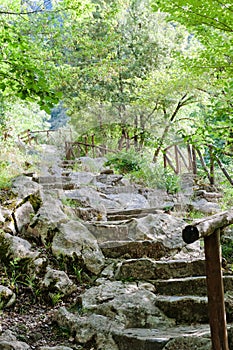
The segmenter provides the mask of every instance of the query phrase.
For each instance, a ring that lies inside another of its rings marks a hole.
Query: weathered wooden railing
[[[204,245],[206,265],[206,270],[207,292],[208,297],[209,319],[211,333],[212,345],[212,350],[229,350],[227,331],[226,317],[224,297],[224,291],[222,271],[222,261],[221,252],[220,235],[222,234],[225,227],[233,224],[233,207],[231,210],[216,214],[192,223],[192,225],[187,225],[182,232],[182,236],[185,243],[190,244],[202,237],[204,238]]]
[[[182,167],[184,167],[187,171],[191,171],[195,173],[196,173],[196,162],[195,151],[193,147],[189,145],[187,145],[187,155],[184,155],[184,153],[179,146],[180,143],[178,143],[167,147],[163,150],[163,154],[164,168],[170,167],[176,174],[180,174],[181,172]],[[175,164],[174,162],[175,159]]]
[[[109,152],[114,153],[116,153],[116,151],[108,149],[107,147],[100,145],[96,145],[95,142],[94,134],[89,137],[86,135],[83,136],[83,141],[69,142],[65,142],[65,149],[66,159],[70,160],[69,159],[82,156],[83,155],[87,156],[88,155],[92,156],[94,158],[97,154],[102,156]]]
[[[189,144],[186,146],[180,142],[178,143],[167,147],[163,150],[164,168],[170,167],[173,170],[175,174],[181,174],[184,169],[196,175],[198,168],[202,168],[204,171],[209,181],[210,185],[215,185],[215,177],[216,163],[222,172],[231,185],[233,186],[233,180],[232,178],[221,161],[214,152],[214,149],[212,145],[207,145],[206,148],[208,151],[209,165],[207,165],[200,149],[197,147]],[[180,145],[185,147],[180,148]],[[199,158],[199,164],[197,163]]]
[[[37,130],[33,131],[29,129],[26,130],[19,134],[18,135],[19,140],[23,141],[25,143],[29,143],[27,144],[31,145],[33,140],[35,143],[39,143],[38,142],[37,136],[40,134],[45,134],[47,139],[49,139],[51,134],[52,133],[56,130]]]

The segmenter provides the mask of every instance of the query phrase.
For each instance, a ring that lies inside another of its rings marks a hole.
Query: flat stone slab
[[[209,325],[197,325],[193,326],[178,326],[173,328],[165,329],[161,328],[157,329],[142,329],[140,328],[128,329],[118,332],[116,332],[113,336],[114,341],[116,342],[120,350],[130,350],[134,349],[147,350],[160,350],[165,349],[164,347],[169,345],[170,342],[176,343],[176,345],[180,344],[180,347],[173,347],[173,349],[185,350],[192,350],[196,349],[203,350],[211,350],[211,343]],[[184,339],[183,344],[181,338]],[[169,349],[172,349],[170,346]]]
[[[129,237],[128,239],[129,232],[127,224],[125,223],[120,222],[119,224],[115,222],[116,223],[106,223],[108,222],[103,223],[99,223],[95,222],[96,223],[85,223],[85,225],[88,229],[96,238],[99,244],[106,242],[119,240],[120,241],[128,241]]]
[[[189,260],[191,261],[183,260],[175,260],[157,261],[153,259],[145,258],[139,259],[132,259],[126,260],[119,264],[118,268],[115,275],[115,279],[125,279],[148,280],[155,280],[160,279],[167,280],[171,278],[183,278],[193,276],[201,276],[205,275],[205,260],[201,259]]]
[[[163,258],[166,254],[171,253],[171,250],[165,247],[162,242],[145,240],[141,241],[124,240],[126,241],[111,241],[100,243],[99,245],[105,257],[112,258],[132,258],[136,259],[138,258],[147,257],[157,259]]]
[[[143,208],[139,209],[135,208],[136,209],[120,210],[116,210],[108,211],[107,213],[107,217],[108,221],[127,220],[127,219],[136,218],[140,218],[144,217],[149,214],[158,214],[162,212],[159,208]]]
[[[167,317],[175,319],[177,324],[188,323],[188,324],[197,323],[209,323],[208,308],[208,303],[207,296],[203,297],[190,295],[180,296],[163,296],[157,295],[155,304]],[[225,296],[225,304],[226,310],[227,322],[232,322],[233,318],[232,312],[233,304],[233,300],[232,296]]]
[[[170,295],[172,290],[172,295],[186,295],[187,293],[191,295],[205,296],[207,295],[206,276],[198,276],[196,277],[173,278],[166,280],[157,280],[152,283],[155,287],[156,293],[164,295]],[[233,293],[233,276],[224,276],[224,291]]]

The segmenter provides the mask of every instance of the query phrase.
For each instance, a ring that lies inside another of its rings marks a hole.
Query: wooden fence
[[[217,165],[231,185],[233,186],[233,180],[229,173],[224,165],[215,153],[212,145],[205,146],[208,151],[209,165],[206,164],[204,156],[199,148],[189,144],[181,148],[180,145],[183,145],[179,143],[178,144],[172,145],[164,149],[163,154],[164,164],[164,168],[170,167],[177,175],[185,171],[191,172],[196,176],[198,169],[202,169],[206,175],[209,181],[210,185],[215,185],[215,179],[216,165]]]
[[[62,138],[63,138],[64,133],[68,133],[67,137],[64,138],[67,139],[71,140],[72,138],[72,133],[71,129],[69,129],[65,131],[60,129],[56,130],[50,130],[52,129],[46,130],[32,130],[28,129],[17,135],[19,136],[18,137],[19,141],[27,144],[32,145],[32,143],[34,143],[38,144],[39,140],[39,137],[42,136],[46,139],[46,142],[51,142],[51,141],[55,142],[55,139],[56,135],[59,142],[63,142]]]
[[[81,138],[84,140],[77,142],[65,142],[65,149],[66,159],[69,159],[68,160],[72,158],[83,156],[83,155],[88,156],[88,155],[93,157],[94,158],[97,156],[103,156],[107,153],[117,153],[117,151],[109,149],[106,147],[102,145],[96,145],[95,142],[95,136],[94,134],[90,136],[86,135],[85,135]]]

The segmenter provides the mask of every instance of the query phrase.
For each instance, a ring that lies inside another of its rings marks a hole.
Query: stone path
[[[73,349],[94,350],[195,350],[211,350],[206,291],[205,265],[202,248],[199,242],[189,246],[182,241],[181,234],[185,221],[174,208],[184,209],[185,204],[190,204],[192,191],[188,188],[186,178],[184,193],[174,198],[161,191],[145,189],[129,182],[120,175],[113,174],[104,168],[103,159],[92,160],[86,157],[75,162],[62,160],[62,156],[54,146],[45,146],[41,162],[41,172],[32,179],[41,185],[43,201],[47,203],[47,212],[52,215],[55,203],[59,202],[60,218],[68,214],[72,219],[67,223],[58,223],[65,233],[72,229],[73,246],[76,244],[77,237],[88,230],[88,237],[93,237],[92,251],[85,253],[83,272],[90,274],[93,279],[91,284],[77,299],[71,309],[63,307],[56,310],[55,321],[62,327],[68,329],[74,344]],[[224,278],[227,319],[229,327],[229,337],[230,349],[233,348],[233,312],[233,276],[226,274]],[[94,260],[96,243],[100,249],[100,255]],[[50,245],[55,252],[54,241]],[[53,350],[63,349],[58,347]]]
[[[104,343],[110,344],[113,338],[115,348],[121,350],[166,350],[170,349],[189,350],[196,349],[211,350],[211,345],[208,318],[205,273],[205,266],[201,249],[180,251],[171,248],[166,250],[160,241],[136,238],[132,231],[138,229],[137,221],[144,218],[149,218],[153,221],[155,216],[164,215],[168,225],[172,223],[165,212],[167,207],[172,206],[171,200],[166,194],[153,191],[145,196],[140,194],[141,190],[129,183],[124,183],[121,176],[110,174],[93,175],[90,171],[74,173],[67,162],[62,164],[64,170],[60,177],[60,182],[53,175],[53,181],[45,181],[44,188],[60,188],[58,184],[62,183],[63,194],[68,198],[77,202],[79,216],[85,220],[85,224],[88,229],[96,238],[109,266],[115,265],[115,269],[107,267],[100,277],[96,287],[92,287],[89,291],[89,297],[95,299],[91,303],[86,301],[87,295],[82,297],[82,305],[85,304],[86,321],[92,322],[89,312],[109,318],[110,325],[120,314],[114,308],[114,300],[118,299],[117,290],[121,296],[123,286],[114,284],[124,282],[126,293],[130,288],[131,283],[136,288],[141,284],[143,290],[153,294],[153,305],[162,312],[155,321],[147,322],[146,318],[154,316],[148,312],[145,317],[145,301],[141,301],[141,321],[144,326],[137,326],[136,316],[128,317],[128,324],[119,327],[106,333],[97,322],[94,328],[97,349],[100,335],[107,339]],[[233,276],[229,275],[224,277],[226,300],[227,320],[229,324],[233,321],[232,305],[233,283]],[[73,314],[64,313],[59,319],[60,324],[70,323],[72,328],[76,322],[80,326],[82,322]],[[119,297],[120,307],[125,309],[127,313],[129,300]],[[106,292],[108,296],[101,298],[95,288],[102,288],[102,293]],[[184,180],[186,196],[193,193]],[[138,313],[138,306],[132,304],[132,313]],[[232,330],[229,330],[230,343],[232,344]],[[112,306],[114,315],[109,316],[109,310]],[[157,207],[150,207],[151,203],[157,203]],[[94,217],[90,214],[96,211]],[[161,325],[158,320],[161,316]],[[167,323],[162,318],[166,317]],[[76,335],[78,341],[80,337]],[[84,169],[88,168],[87,164]]]

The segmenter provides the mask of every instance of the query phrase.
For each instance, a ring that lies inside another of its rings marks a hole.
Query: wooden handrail
[[[220,236],[223,232],[223,229],[233,223],[233,208],[228,211],[222,212],[194,222],[192,224],[185,227],[182,232],[182,237],[185,243],[190,244],[203,237],[204,239],[204,244],[206,267],[207,294],[208,296],[209,322],[211,332],[212,348],[214,350],[229,350],[225,307],[224,296],[224,289],[222,271],[222,262]]]
[[[218,229],[222,229],[232,224],[233,224],[233,208],[230,210],[215,214],[199,220],[195,220],[192,224],[193,225],[188,225],[183,229],[182,234],[183,239],[185,243],[190,244],[194,242],[199,239],[199,238],[208,236],[214,233],[214,231]]]

